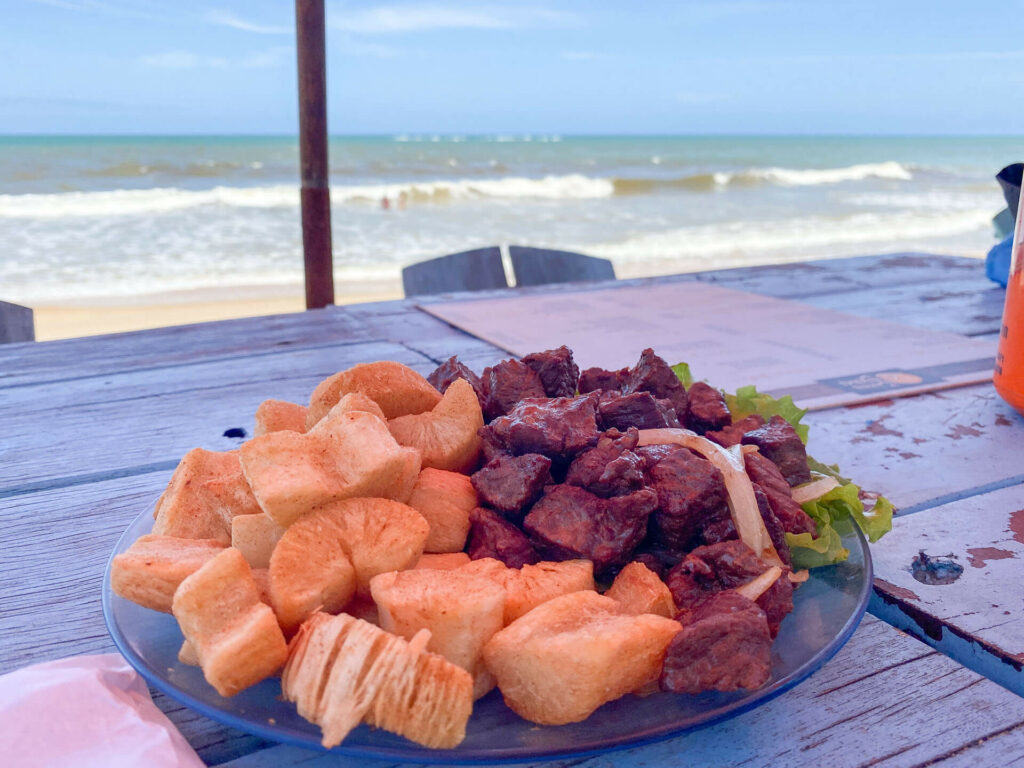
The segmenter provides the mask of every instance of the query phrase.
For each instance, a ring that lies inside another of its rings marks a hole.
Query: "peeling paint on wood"
[[[897,518],[890,533],[871,547],[876,577],[875,594],[870,611],[915,634],[945,653],[1024,695],[1024,676],[1021,672],[1024,644],[1024,554],[1024,485],[1016,485]],[[926,586],[915,581],[908,565],[921,549],[931,553],[949,553],[970,565],[956,582],[941,586]],[[914,592],[913,600],[903,590]]]

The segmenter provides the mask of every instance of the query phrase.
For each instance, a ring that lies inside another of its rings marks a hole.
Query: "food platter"
[[[841,540],[850,553],[845,563],[811,569],[809,578],[794,594],[794,610],[785,620],[772,647],[772,671],[768,684],[755,691],[732,693],[707,692],[696,696],[659,693],[643,697],[629,695],[603,706],[582,723],[555,727],[541,727],[520,718],[504,705],[499,692],[493,691],[475,704],[463,744],[452,750],[429,750],[386,732],[360,725],[334,752],[361,757],[424,763],[509,763],[540,759],[589,755],[665,739],[739,714],[763,704],[806,679],[828,661],[846,643],[864,615],[873,580],[868,544],[857,526],[851,526]],[[130,664],[154,687],[196,711],[226,725],[272,741],[322,751],[320,728],[299,717],[293,705],[282,700],[279,679],[266,680],[230,698],[222,698],[204,679],[200,669],[177,661],[182,636],[173,616],[148,610],[112,593],[109,563],[102,591],[103,612],[112,639]],[[153,522],[152,507],[143,511],[122,534],[110,558],[125,551],[138,537],[150,532]]]

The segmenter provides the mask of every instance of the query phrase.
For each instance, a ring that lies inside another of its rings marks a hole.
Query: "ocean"
[[[1003,165],[1024,159],[1024,139],[1012,137],[582,137],[551,135],[401,136],[332,138],[330,149],[336,279],[341,296],[375,288],[399,291],[402,265],[460,250],[501,243],[554,247],[611,258],[620,277],[908,250],[982,257],[995,241],[991,219],[1005,204],[993,176]],[[32,305],[132,301],[210,295],[210,289],[282,290],[302,284],[302,265],[298,202],[298,149],[295,137],[24,137],[0,137],[0,299]]]

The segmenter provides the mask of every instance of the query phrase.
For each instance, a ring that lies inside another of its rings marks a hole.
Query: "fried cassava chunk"
[[[559,725],[582,721],[603,704],[635,690],[657,675],[665,649],[680,627],[677,622],[660,616],[625,614],[615,600],[590,591],[579,591],[547,601],[493,636],[484,649],[485,662],[496,678],[506,704],[525,719],[544,725]]]

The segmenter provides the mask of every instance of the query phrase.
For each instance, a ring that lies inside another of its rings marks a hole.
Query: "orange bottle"
[[[1019,412],[1024,414],[1024,203],[1018,209],[1004,309],[994,375],[994,384],[998,394]]]

